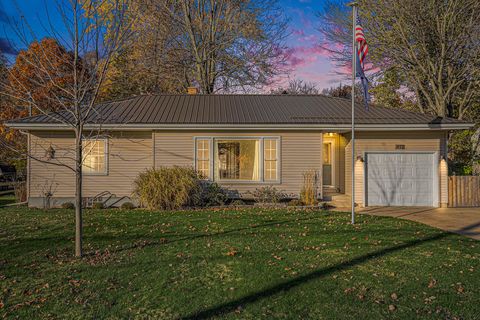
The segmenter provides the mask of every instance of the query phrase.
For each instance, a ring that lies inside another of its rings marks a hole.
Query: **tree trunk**
[[[471,138],[472,142],[472,167],[473,175],[480,175],[480,127],[478,127],[475,132],[472,136]]]
[[[81,131],[76,133],[76,143],[75,147],[76,151],[75,176],[76,180],[75,205],[75,226],[76,224],[75,233],[75,257],[82,257],[83,254],[82,249],[82,236],[83,232],[82,217],[82,136]]]

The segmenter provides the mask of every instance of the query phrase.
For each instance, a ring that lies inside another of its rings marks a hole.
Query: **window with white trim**
[[[196,139],[196,170],[202,177],[206,178],[210,178],[210,139]]]
[[[82,171],[86,174],[107,174],[107,155],[106,157],[107,139],[86,139],[82,141],[83,150],[83,154]]]
[[[215,180],[231,180],[254,181],[260,181],[260,151],[259,153],[260,139],[214,139],[215,150],[215,162],[214,160],[215,176]]]
[[[264,181],[273,181],[278,180],[278,139],[264,139]]]
[[[263,137],[259,138],[241,137],[201,137],[195,139],[195,169],[203,176],[216,181],[271,182],[275,182],[279,180],[279,153],[280,139],[276,137]]]

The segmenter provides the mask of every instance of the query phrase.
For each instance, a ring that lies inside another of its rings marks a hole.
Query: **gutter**
[[[348,131],[352,129],[349,124],[330,125],[326,124],[233,124],[231,125],[225,124],[133,124],[105,124],[101,125],[84,125],[85,130],[103,130],[126,131],[176,130],[176,131],[195,130],[203,131],[214,130],[230,131],[237,130],[260,131],[271,130],[287,130],[298,131],[313,130]],[[363,131],[396,131],[419,130],[458,130],[471,129],[475,125],[472,123],[452,123],[448,124],[356,124],[356,130]],[[26,130],[68,130],[73,128],[64,124],[26,123],[21,123],[7,122],[4,124],[13,129]]]

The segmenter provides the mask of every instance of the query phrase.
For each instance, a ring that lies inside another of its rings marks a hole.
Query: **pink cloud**
[[[286,53],[288,62],[290,66],[294,68],[303,67],[307,65],[315,63],[321,57],[330,57],[330,52],[324,48],[319,45],[314,45],[312,46],[300,46],[289,48]]]
[[[294,56],[292,56],[288,58],[288,63],[291,67],[296,68],[300,66],[306,65],[304,64],[306,63],[305,59]]]

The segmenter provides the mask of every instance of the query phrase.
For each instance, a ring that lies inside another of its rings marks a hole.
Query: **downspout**
[[[30,175],[31,171],[31,163],[30,159],[31,143],[31,135],[28,130],[28,132],[27,132],[20,130],[19,131],[20,133],[26,135],[27,137],[27,179],[26,183],[27,193],[27,204],[28,204],[30,196],[30,192],[31,188],[30,189],[31,179]]]
[[[152,130],[152,149],[153,155],[152,153],[153,163],[153,169],[157,168],[156,167],[156,135],[154,130]]]

